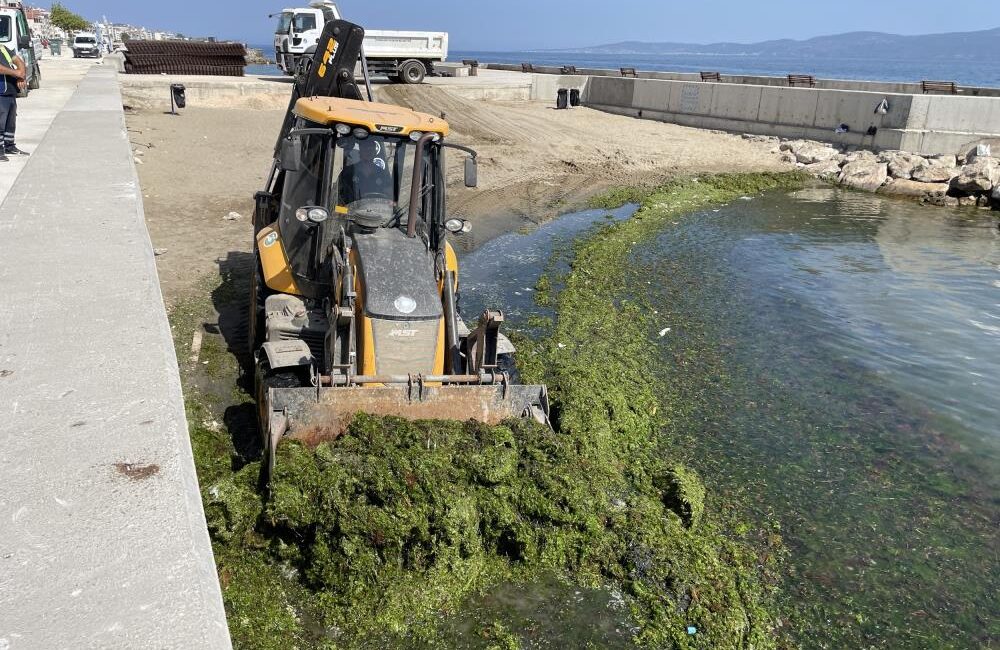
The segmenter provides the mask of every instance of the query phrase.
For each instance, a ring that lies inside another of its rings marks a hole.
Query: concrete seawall
[[[986,97],[919,95],[812,88],[798,88],[604,77],[591,77],[583,94],[585,104],[601,110],[650,119],[656,119],[694,127],[795,138],[806,138],[876,149],[899,149],[922,154],[963,153],[981,141],[1000,137],[1000,98]],[[875,109],[884,99],[888,101],[889,111],[879,115]],[[834,132],[841,123],[851,127],[848,133]],[[871,125],[879,129],[874,137],[865,135]]]
[[[114,69],[95,66],[62,109],[0,207],[0,293],[5,303],[0,315],[0,523],[0,647],[15,650],[40,648],[228,648],[230,641],[194,467],[171,332],[165,314]]]
[[[845,80],[815,78],[817,89],[850,90],[885,93],[912,94],[923,94],[922,85],[918,82]],[[752,75],[720,74],[720,83],[784,87],[788,85],[787,77]],[[700,73],[690,73],[655,71],[637,71],[637,77],[641,79],[650,79],[691,82],[701,82]],[[961,86],[960,93],[964,96],[1000,97],[1000,88]],[[577,68],[577,74],[593,77],[621,77],[620,70],[585,68]],[[485,68],[494,71],[522,72],[521,65],[489,63],[481,65]],[[532,67],[535,73],[549,75],[562,74],[562,68],[557,66],[540,66],[536,65]]]

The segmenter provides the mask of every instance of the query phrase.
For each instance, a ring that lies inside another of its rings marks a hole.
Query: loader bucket
[[[355,413],[364,413],[381,416],[394,416],[414,420],[445,419],[465,421],[473,420],[492,425],[511,419],[530,417],[547,424],[548,404],[546,387],[538,385],[470,385],[418,386],[396,385],[377,387],[284,388],[271,388],[268,395],[269,425],[264,437],[267,477],[271,477],[277,444],[285,437],[301,440],[312,447],[345,434]]]

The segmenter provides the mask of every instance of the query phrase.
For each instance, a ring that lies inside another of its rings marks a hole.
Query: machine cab
[[[315,297],[331,288],[334,261],[326,254],[344,233],[353,236],[371,234],[380,230],[395,231],[396,238],[414,238],[425,251],[437,251],[443,241],[445,199],[442,145],[449,128],[445,120],[392,105],[330,98],[305,98],[296,102],[296,125],[281,145],[279,157],[285,185],[277,209],[277,227],[300,295]]]

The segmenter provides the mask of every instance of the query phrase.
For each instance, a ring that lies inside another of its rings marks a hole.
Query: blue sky
[[[992,0],[889,0],[841,0],[827,4],[806,0],[450,0],[343,0],[339,4],[345,17],[371,29],[421,29],[450,31],[453,49],[508,50],[559,48],[600,44],[628,40],[693,42],[697,43],[723,41],[751,42],[779,38],[801,39],[819,35],[861,30],[913,34],[984,29],[1000,26],[1000,3]],[[139,23],[192,35],[210,35],[259,43],[270,43],[274,22],[266,16],[287,6],[304,6],[307,0],[63,0],[63,5],[93,20],[105,15],[113,22]]]

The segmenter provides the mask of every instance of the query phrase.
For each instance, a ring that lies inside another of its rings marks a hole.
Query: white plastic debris
[[[663,329],[659,332],[659,337],[661,338],[666,336],[671,330],[672,329],[668,327]]]
[[[222,218],[227,221],[235,221],[240,219],[243,217],[239,212],[232,211]]]

